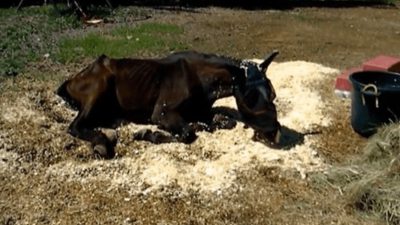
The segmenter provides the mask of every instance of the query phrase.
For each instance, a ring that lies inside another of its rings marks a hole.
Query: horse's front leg
[[[213,132],[219,129],[228,129],[228,130],[232,129],[236,126],[237,122],[235,119],[230,117],[230,116],[219,113],[211,113],[210,115],[202,119],[197,122],[191,123],[190,125],[193,129],[195,132],[202,131]]]
[[[68,133],[77,138],[87,141],[91,143],[93,148],[94,154],[99,156],[103,158],[111,158],[115,156],[114,147],[116,138],[108,138],[105,134],[100,131],[95,130],[95,125],[88,115],[82,112],[81,111],[78,115],[70,125],[68,129]]]
[[[160,128],[169,132],[175,137],[172,138],[176,138],[178,142],[188,143],[192,143],[197,137],[193,129],[189,125],[188,123],[184,121],[184,120],[179,113],[174,110],[168,110],[170,111],[166,111],[156,112],[152,117],[152,121],[157,124],[158,124]]]
[[[228,130],[232,129],[236,126],[237,122],[236,120],[226,115],[225,115],[217,113],[213,116],[210,126],[210,130],[214,131],[218,129],[228,129]]]
[[[192,127],[186,122],[184,120],[179,113],[174,110],[167,110],[161,107],[158,108],[156,107],[151,118],[152,122],[158,125],[159,128],[166,131],[172,135],[168,135],[158,131],[144,130],[138,132],[134,134],[134,139],[139,140],[144,140],[149,141],[156,144],[163,143],[178,142],[182,142],[188,144],[193,142],[197,137]]]

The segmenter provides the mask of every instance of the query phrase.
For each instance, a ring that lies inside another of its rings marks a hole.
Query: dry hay
[[[316,149],[317,135],[305,136],[304,142],[285,150],[277,150],[271,149],[260,143],[250,140],[254,132],[240,123],[233,130],[219,130],[213,133],[199,132],[199,138],[191,145],[175,143],[156,145],[145,142],[132,142],[132,133],[144,127],[154,129],[154,126],[130,124],[117,128],[118,142],[116,147],[117,157],[112,160],[91,160],[88,144],[68,136],[65,131],[68,124],[77,113],[66,108],[60,99],[54,95],[52,89],[46,87],[19,96],[13,101],[3,101],[0,113],[1,128],[0,133],[0,173],[9,170],[20,170],[21,163],[15,161],[28,162],[26,169],[42,171],[48,179],[87,184],[101,181],[109,184],[109,190],[121,188],[128,189],[131,194],[148,194],[167,187],[179,188],[181,194],[194,191],[201,193],[220,193],[230,188],[241,189],[234,183],[238,175],[255,167],[277,167],[283,170],[295,170],[304,178],[310,172],[327,168]],[[297,62],[272,63],[267,73],[275,88],[278,96],[276,102],[279,113],[279,119],[282,125],[298,132],[308,132],[327,126],[331,123],[326,106],[315,85],[338,73],[335,69],[328,68],[309,62],[295,61]],[[217,106],[235,107],[234,98],[226,98],[216,102]]]
[[[322,174],[318,173],[312,176],[312,180],[320,186],[328,185],[338,190],[343,197],[343,204],[349,206],[358,210],[382,217],[388,224],[396,225],[400,223],[400,123],[395,123],[381,127],[377,133],[369,139],[363,150],[362,154],[352,159],[340,166],[331,167]]]
[[[354,171],[359,174],[347,185],[348,193],[348,203],[360,210],[372,212],[380,215],[385,219],[388,224],[400,224],[400,124],[396,123],[381,128],[376,135],[373,136],[365,147],[363,156],[359,161],[353,162]]]

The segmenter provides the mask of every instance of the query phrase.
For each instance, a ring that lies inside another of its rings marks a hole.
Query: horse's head
[[[241,64],[241,68],[245,71],[246,79],[245,83],[242,87],[235,88],[234,94],[235,96],[238,108],[244,122],[255,130],[255,138],[272,146],[276,146],[279,144],[280,134],[280,124],[277,119],[277,111],[274,102],[273,102],[276,96],[275,91],[270,80],[265,75],[267,68],[274,58],[278,53],[276,50],[259,65],[253,62],[244,60]]]
[[[71,76],[61,84],[61,86],[57,89],[56,94],[65,100],[68,105],[75,109],[80,109],[81,106],[90,96],[97,88],[98,82],[99,79],[103,79],[107,76],[111,74],[110,64],[110,60],[106,55],[102,55],[84,69],[77,73]]]

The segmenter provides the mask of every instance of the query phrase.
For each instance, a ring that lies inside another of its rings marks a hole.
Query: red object
[[[364,62],[361,67],[356,67],[349,69],[345,71],[336,78],[335,88],[335,92],[338,93],[348,93],[351,91],[352,85],[349,79],[349,77],[352,73],[360,71],[366,71],[370,70],[385,71],[397,72],[400,73],[400,58],[390,56],[380,55],[376,57]]]
[[[391,56],[380,55],[363,63],[363,67],[362,65],[364,71],[369,70],[389,71],[394,72],[400,72],[400,58],[393,57]]]
[[[352,68],[345,71],[340,75],[336,78],[335,88],[336,90],[351,91],[352,85],[350,81],[349,82],[349,77],[352,73],[360,71],[362,71],[362,67],[354,67],[356,68]]]

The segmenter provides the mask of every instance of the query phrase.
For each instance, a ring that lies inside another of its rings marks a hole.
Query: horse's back
[[[171,54],[164,58],[166,60],[171,60],[171,61],[180,59],[184,59],[188,61],[201,61],[207,63],[212,64],[215,66],[238,66],[241,62],[236,59],[227,57],[214,54],[205,53],[201,53],[196,51],[179,51],[181,52],[176,52]]]
[[[157,101],[160,97],[161,94],[170,101],[190,95],[187,93],[182,93],[182,91],[188,92],[188,77],[192,76],[190,69],[184,59],[173,59],[169,60],[151,59],[124,59],[117,61],[117,71],[115,81],[116,91],[118,100],[122,108],[128,110],[150,109],[154,107]],[[179,97],[177,93],[178,90],[181,94]]]

